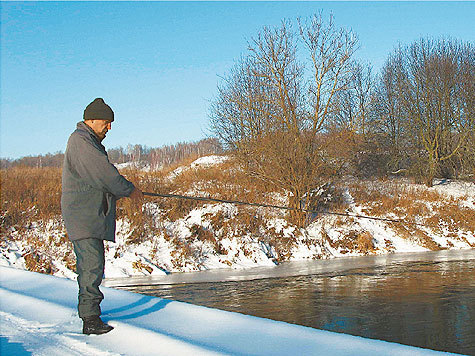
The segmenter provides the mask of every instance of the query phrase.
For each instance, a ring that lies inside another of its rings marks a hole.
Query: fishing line
[[[143,192],[143,195],[148,196],[167,198],[172,198],[190,200],[211,202],[226,203],[240,205],[246,205],[250,206],[271,208],[292,211],[298,211],[308,213],[319,214],[334,215],[348,217],[359,218],[382,221],[389,222],[407,224],[418,225],[425,226],[414,222],[405,221],[396,219],[374,217],[363,215],[356,214],[342,213],[330,211],[318,211],[306,209],[302,209],[276,205],[269,204],[265,204],[232,200],[219,199],[206,197],[198,197],[181,195],[173,194],[164,194],[148,192]]]

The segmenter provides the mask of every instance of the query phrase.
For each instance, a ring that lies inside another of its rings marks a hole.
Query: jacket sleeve
[[[107,154],[90,142],[85,138],[77,135],[74,139],[74,153],[72,165],[78,175],[84,182],[101,191],[112,194],[118,198],[130,196],[135,187],[133,184],[122,176],[114,165],[108,159]]]

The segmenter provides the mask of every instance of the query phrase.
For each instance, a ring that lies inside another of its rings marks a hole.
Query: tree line
[[[368,177],[395,174],[405,174],[431,186],[434,177],[459,177],[473,179],[475,168],[475,149],[474,92],[475,54],[473,44],[448,38],[432,39],[423,38],[407,46],[400,45],[388,57],[380,73],[374,73],[371,65],[353,59],[359,43],[357,37],[352,31],[337,27],[331,15],[327,21],[319,14],[306,20],[284,21],[276,28],[265,27],[249,42],[247,51],[224,78],[212,103],[210,118],[210,129],[237,159],[249,174],[276,187],[290,192],[291,206],[298,207],[311,192],[337,175],[346,173]]]
[[[207,138],[194,142],[181,142],[176,144],[163,146],[156,148],[150,148],[139,144],[133,145],[129,144],[126,148],[120,147],[107,150],[109,159],[112,163],[123,163],[130,162],[135,163],[135,166],[148,166],[152,169],[158,169],[162,167],[180,162],[189,157],[223,153],[222,148],[218,140],[214,138]],[[64,155],[61,151],[57,153],[24,157],[15,160],[1,158],[0,165],[1,169],[16,167],[33,167],[37,168],[48,167],[62,167]]]

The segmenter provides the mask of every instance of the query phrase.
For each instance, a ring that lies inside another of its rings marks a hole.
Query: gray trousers
[[[104,244],[103,240],[92,238],[73,241],[74,251],[76,255],[76,265],[77,279],[79,287],[78,300],[78,312],[80,318],[101,315],[100,304],[104,297],[102,293],[99,289],[99,285],[101,284],[104,272],[105,259],[104,254]]]

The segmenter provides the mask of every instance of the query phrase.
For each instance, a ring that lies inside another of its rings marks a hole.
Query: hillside
[[[283,261],[431,250],[475,248],[475,183],[437,180],[431,188],[400,178],[367,181],[354,178],[342,178],[330,185],[319,188],[316,206],[324,212],[309,218],[304,229],[287,222],[285,210],[230,204],[171,199],[147,198],[141,212],[134,210],[124,199],[119,206],[116,244],[108,243],[106,253],[106,278],[134,275],[151,275],[222,268],[245,268],[274,265]],[[31,199],[35,204],[27,208],[24,196],[17,198],[12,193],[24,173],[2,173],[2,231],[0,243],[0,265],[74,278],[74,257],[58,212],[60,189],[56,183],[47,188],[38,189],[42,179],[37,178],[35,189],[42,198]],[[139,182],[144,191],[210,197],[287,206],[288,194],[282,191],[273,191],[263,184],[258,184],[244,175],[227,156],[205,156],[187,164],[159,171],[122,170],[125,175]],[[333,215],[332,212],[400,220],[404,223]],[[41,176],[49,182],[58,180],[58,171]],[[28,192],[29,187],[22,187],[22,191]],[[28,171],[32,174],[41,174],[36,171]],[[15,198],[23,201],[14,203]]]

